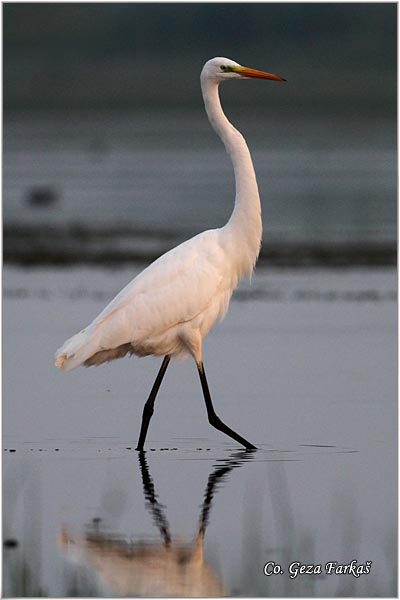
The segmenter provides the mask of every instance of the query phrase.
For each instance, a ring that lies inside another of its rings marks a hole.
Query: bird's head
[[[232,60],[221,57],[216,57],[206,62],[201,73],[201,78],[210,80],[218,83],[226,80],[235,79],[255,78],[266,79],[276,81],[287,81],[284,79],[276,75],[246,67],[243,66]]]

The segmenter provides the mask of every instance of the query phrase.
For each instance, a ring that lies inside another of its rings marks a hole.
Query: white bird
[[[234,210],[227,224],[221,228],[203,232],[165,253],[130,282],[87,327],[66,341],[56,354],[55,365],[67,372],[81,365],[88,366],[97,365],[130,354],[164,356],[163,362],[143,411],[142,423],[137,450],[142,451],[154,406],[155,399],[171,357],[192,356],[197,364],[210,424],[239,442],[248,449],[256,449],[253,445],[224,424],[214,411],[206,378],[202,357],[202,342],[217,320],[225,316],[233,290],[244,275],[251,276],[260,251],[262,231],[261,208],[256,177],[250,153],[244,138],[227,119],[220,104],[218,89],[221,82],[234,79],[251,78],[286,81],[279,76],[245,67],[230,59],[218,57],[206,62],[201,73],[201,87],[206,110],[210,123],[222,141],[232,161],[235,178],[236,193]]]

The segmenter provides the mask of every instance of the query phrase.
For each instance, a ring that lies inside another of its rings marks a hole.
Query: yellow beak
[[[266,79],[276,81],[285,82],[286,80],[279,76],[273,74],[250,68],[240,66],[233,69],[239,74],[244,77],[255,78]]]

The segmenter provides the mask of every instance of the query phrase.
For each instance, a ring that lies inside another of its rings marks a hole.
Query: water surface
[[[231,165],[222,145],[208,123],[199,99],[199,110],[146,111],[89,113],[81,112],[32,113],[28,112],[6,113],[4,127],[4,220],[6,227],[50,225],[61,229],[73,225],[83,228],[129,228],[141,234],[141,244],[166,232],[182,239],[187,235],[224,224],[233,209],[234,183]],[[252,152],[262,198],[265,239],[270,242],[326,243],[351,242],[375,243],[396,242],[396,126],[391,118],[346,118],[333,113],[322,118],[316,114],[306,118],[279,112],[272,119],[267,109],[256,105],[251,113],[238,107],[229,109],[229,93],[226,97],[227,114],[244,134]],[[31,201],[33,193],[44,189],[54,193],[54,203],[41,207]]]
[[[259,448],[256,453],[244,453],[237,444],[209,426],[196,370],[192,360],[170,365],[157,401],[144,458],[134,451],[144,402],[160,364],[156,359],[125,359],[97,369],[80,369],[69,374],[59,373],[51,363],[55,349],[101,310],[105,302],[140,269],[136,266],[111,270],[82,267],[61,269],[4,267],[3,426],[4,596],[109,596],[147,594],[159,588],[198,594],[200,588],[237,596],[396,596],[396,506],[397,484],[396,455],[396,275],[394,270],[316,270],[294,271],[257,270],[251,287],[243,283],[232,301],[228,316],[204,342],[204,360],[217,414]],[[289,578],[288,565],[296,561],[324,566],[330,560],[346,565],[355,558],[360,565],[372,560],[371,572],[358,577],[323,573]],[[262,572],[267,561],[282,565],[285,574],[267,577]]]

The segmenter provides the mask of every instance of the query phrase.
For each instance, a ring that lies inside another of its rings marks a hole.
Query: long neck
[[[238,266],[240,278],[244,273],[251,274],[259,253],[262,233],[261,207],[256,177],[250,153],[244,138],[233,126],[225,116],[220,103],[217,84],[205,78],[202,82],[202,90],[206,111],[211,124],[223,143],[231,159],[234,171],[236,192],[234,209],[228,222],[223,229],[224,234],[234,243],[235,247],[242,245],[241,252],[236,252],[236,255],[241,255],[241,262]]]

